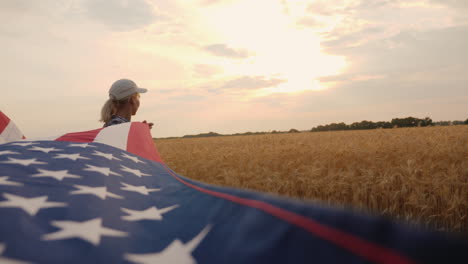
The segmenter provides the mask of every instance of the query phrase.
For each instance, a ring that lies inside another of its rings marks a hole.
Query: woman
[[[101,111],[101,117],[100,121],[104,123],[104,127],[123,123],[131,121],[131,117],[136,114],[140,105],[140,93],[146,93],[147,89],[138,87],[133,81],[126,79],[121,79],[114,82],[109,90],[109,98],[104,105]],[[153,123],[147,123],[145,119],[143,122],[148,124],[151,130]]]

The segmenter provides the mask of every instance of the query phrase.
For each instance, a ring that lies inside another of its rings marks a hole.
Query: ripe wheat
[[[392,218],[440,230],[464,232],[468,231],[468,125],[447,127],[407,128],[381,130],[320,132],[314,133],[276,134],[249,136],[231,136],[211,138],[169,139],[155,141],[163,159],[167,165],[180,174],[203,182],[218,185],[249,189],[303,199],[319,201],[330,205],[351,208],[388,216]]]

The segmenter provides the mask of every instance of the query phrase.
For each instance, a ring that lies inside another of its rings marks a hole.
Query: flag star
[[[92,155],[100,156],[105,158],[109,160],[113,160],[113,159],[121,161],[121,160],[113,156],[113,154],[108,154],[98,151],[94,151],[94,153]]]
[[[138,157],[131,156],[125,153],[124,152],[122,156],[125,158],[127,158],[135,162],[136,163],[141,163],[145,164],[146,163],[142,161],[137,158]]]
[[[122,169],[120,170],[124,171],[129,172],[139,177],[146,176],[151,176],[150,174],[142,173],[140,170],[136,169],[132,169],[125,166],[121,165]]]
[[[87,143],[72,143],[74,144],[69,144],[68,147],[82,147],[80,148],[94,147],[94,148],[96,147]]]
[[[20,159],[10,158],[11,157],[7,158],[10,160],[6,161],[1,161],[0,163],[18,164],[25,166],[28,166],[34,164],[48,164],[45,162],[41,162],[34,158],[35,159]]]
[[[111,171],[110,168],[106,167],[99,167],[91,165],[85,165],[89,168],[87,168],[83,170],[90,171],[98,172],[106,176],[112,175],[121,176],[123,176],[119,174]]]
[[[162,214],[166,213],[178,207],[178,205],[174,205],[172,206],[161,209],[157,209],[156,207],[151,207],[147,209],[142,211],[132,210],[125,208],[120,208],[126,213],[130,215],[124,216],[121,218],[128,221],[151,220],[161,220],[163,219]]]
[[[194,249],[198,246],[210,230],[210,226],[207,226],[193,239],[185,244],[183,244],[180,240],[176,239],[166,248],[162,252],[158,253],[140,254],[125,254],[124,256],[126,260],[131,261],[137,263],[149,264],[156,263],[180,263],[189,264],[196,263],[196,261],[191,254]]]
[[[13,259],[4,257],[1,256],[5,250],[6,246],[4,243],[0,243],[0,263],[5,264],[28,264],[31,262],[26,262]]]
[[[38,144],[40,143],[28,142],[15,142],[10,144],[16,146],[20,146],[24,147]]]
[[[34,216],[39,210],[43,208],[60,207],[65,207],[67,203],[53,202],[47,202],[47,196],[42,196],[38,197],[28,198],[6,193],[2,195],[9,201],[4,201],[0,202],[0,207],[17,207],[22,209],[26,212],[32,216]]]
[[[0,151],[0,155],[7,155],[20,154],[19,152],[15,152],[8,150],[4,151]]]
[[[89,160],[89,158],[83,157],[81,157],[79,153],[75,153],[77,154],[58,154],[54,157],[52,158],[59,159],[69,159],[75,161],[78,159],[85,159]]]
[[[54,147],[50,148],[46,148],[34,146],[31,148],[27,150],[36,151],[40,151],[46,153],[48,153],[54,151],[61,151],[63,150],[52,148]]]
[[[96,218],[90,220],[81,222],[73,221],[52,221],[51,224],[56,227],[60,228],[61,230],[56,232],[43,235],[42,238],[44,240],[57,240],[73,238],[80,238],[96,246],[100,245],[101,236],[126,237],[128,233],[117,230],[108,228],[102,226],[102,218]]]
[[[162,189],[148,189],[144,186],[135,186],[121,182],[125,187],[120,188],[123,190],[137,192],[144,195],[148,195],[149,193],[150,192],[159,191]]]
[[[23,184],[21,183],[10,181],[8,181],[9,176],[2,176],[4,177],[0,177],[0,185],[4,185],[17,186],[23,186]]]
[[[81,178],[81,176],[70,174],[69,175],[68,170],[51,171],[42,169],[38,169],[38,170],[40,173],[32,175],[32,177],[51,177],[53,178],[61,181],[62,180],[65,178]]]
[[[74,187],[80,189],[70,192],[72,194],[89,194],[94,195],[104,200],[108,197],[119,199],[123,199],[123,197],[112,193],[108,192],[106,187],[94,187],[79,185],[73,185]]]

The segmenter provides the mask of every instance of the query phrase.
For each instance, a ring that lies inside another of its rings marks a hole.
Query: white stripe
[[[61,136],[57,136],[41,137],[31,139],[27,139],[27,141],[54,141],[59,138],[63,136],[62,134]]]
[[[0,144],[3,143],[20,140],[22,139],[23,135],[22,133],[16,125],[10,120],[9,122],[3,131],[0,135]]]
[[[95,142],[101,143],[109,145],[125,150],[127,149],[128,136],[131,124],[131,122],[124,123],[110,126],[103,129],[99,132],[94,141]]]

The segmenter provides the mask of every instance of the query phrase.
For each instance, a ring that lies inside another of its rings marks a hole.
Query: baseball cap
[[[138,87],[134,81],[127,79],[121,79],[114,82],[109,90],[109,97],[115,100],[120,100],[135,93],[143,93],[147,92],[147,89]]]

